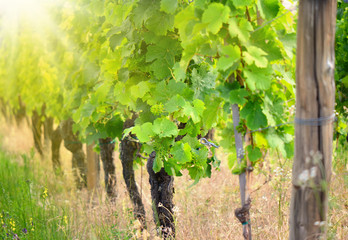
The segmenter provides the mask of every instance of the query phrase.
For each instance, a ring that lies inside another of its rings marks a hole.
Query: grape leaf
[[[174,64],[173,69],[173,73],[175,77],[175,80],[180,81],[184,80],[186,78],[186,74],[185,70],[181,68],[180,64],[178,62]]]
[[[174,17],[173,15],[169,15],[163,12],[158,11],[150,17],[145,23],[145,27],[149,30],[153,32],[158,35],[165,35],[167,32],[168,31],[173,29],[174,21]]]
[[[181,164],[184,164],[190,161],[191,161],[192,156],[191,152],[191,148],[189,144],[187,143],[183,144],[182,142],[176,142],[172,148],[171,151],[172,156],[173,154],[173,159],[177,162]]]
[[[161,0],[161,4],[160,7],[161,11],[163,11],[169,14],[173,14],[177,8],[178,7],[178,3],[177,0]]]
[[[266,57],[263,57],[267,55],[268,54],[261,49],[257,47],[253,46],[248,46],[246,51],[243,52],[244,58],[247,64],[252,65],[250,64],[255,63],[256,66],[260,68],[263,68],[267,67],[268,61]]]
[[[160,171],[163,167],[164,165],[163,166],[163,161],[157,154],[154,160],[153,167],[154,172],[156,173]]]
[[[158,11],[159,7],[159,3],[158,1],[148,0],[143,0],[138,2],[138,6],[134,9],[132,15],[131,14],[134,23],[137,28],[143,27],[142,26],[142,24],[147,21],[150,17],[154,15],[154,13]]]
[[[254,148],[250,145],[249,144],[246,148],[246,149],[248,153],[248,157],[250,161],[254,163],[262,157],[262,154],[259,148],[257,147]]]
[[[198,71],[195,67],[195,69],[193,69],[191,74],[192,88],[195,92],[194,97],[202,99],[204,94],[210,89],[214,88],[215,86],[215,82],[217,77],[217,73],[214,71],[210,71],[204,67],[200,67]]]
[[[257,103],[249,101],[245,105],[240,112],[240,116],[244,119],[246,120],[246,124],[249,129],[252,130],[257,130],[258,128],[262,128],[267,126],[267,119],[263,112],[262,111],[261,106]]]
[[[253,1],[251,0],[234,0],[232,1],[234,6],[238,8],[239,7],[244,7],[249,6],[251,5]]]
[[[274,19],[277,15],[279,11],[280,7],[279,5],[279,1],[277,0],[261,0],[260,3],[262,12],[267,20],[269,20]]]
[[[217,34],[220,29],[222,26],[222,24],[227,22],[229,17],[230,9],[226,6],[220,3],[211,3],[208,7],[203,14],[202,18],[202,22],[208,24],[207,29],[214,34]]]
[[[216,121],[217,121],[219,117],[219,113],[221,110],[221,104],[222,102],[220,98],[210,98],[208,101],[206,100],[207,103],[206,108],[203,114],[203,121],[206,128],[206,129],[210,129],[216,125]]]
[[[105,125],[105,129],[108,136],[109,137],[113,138],[113,139],[117,137],[117,138],[121,139],[122,138],[123,126],[124,123],[119,115],[112,117]]]
[[[132,130],[132,133],[136,134],[136,135],[139,140],[139,141],[144,143],[150,141],[152,136],[154,135],[153,127],[152,123],[148,122],[147,122],[143,124],[139,126],[140,125],[136,125]]]
[[[228,21],[229,25],[228,29],[231,37],[238,37],[238,38],[242,43],[246,43],[249,39],[250,37],[250,33],[253,29],[253,28],[250,22],[249,22],[245,19],[244,18],[240,19],[239,23],[238,23],[236,18],[232,18]]]
[[[273,70],[269,67],[264,69],[262,68],[258,68],[252,65],[253,66],[248,66],[244,72],[244,73],[248,87],[253,91],[257,89],[264,90],[270,89],[271,83],[272,78],[271,80],[270,72]]]
[[[177,95],[173,97],[164,105],[164,109],[168,112],[171,113],[176,111],[183,107],[185,104],[185,100],[182,96],[178,95]]]
[[[115,50],[116,47],[119,46],[124,38],[124,34],[122,33],[118,33],[120,34],[115,34],[111,36],[109,40],[110,44],[110,48],[113,50]]]
[[[162,138],[166,137],[177,136],[178,134],[178,130],[177,126],[173,122],[166,118],[158,118],[154,121],[152,129],[154,133],[158,135],[158,136]]]
[[[245,97],[249,96],[249,94],[247,90],[245,89],[237,89],[235,90],[231,90],[230,93],[230,98],[231,104],[237,104],[242,105],[246,103],[247,101],[247,99]]]
[[[219,60],[217,64],[217,68],[223,71],[225,71],[233,65],[234,63],[240,59],[240,48],[237,46],[232,46],[230,45],[222,47],[222,50],[221,53],[227,56],[222,56]]]
[[[204,104],[205,103],[198,99],[197,99],[193,101],[193,106],[188,102],[186,102],[183,108],[183,112],[186,116],[191,117],[191,118],[194,123],[198,123],[200,121],[201,117],[202,114],[205,108]]]

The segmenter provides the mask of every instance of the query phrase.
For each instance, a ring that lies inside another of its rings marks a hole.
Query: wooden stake
[[[93,150],[94,146],[94,144],[91,144],[86,146],[87,158],[87,187],[89,191],[93,191],[97,188],[98,184],[99,177],[99,173],[98,160],[99,162],[98,154]]]
[[[239,176],[239,182],[241,198],[241,202],[242,208],[240,208],[236,209],[235,213],[237,218],[239,218],[238,213],[247,215],[247,219],[249,219],[250,197],[250,191],[247,184],[247,171],[242,173]],[[244,154],[243,141],[242,134],[237,131],[237,128],[239,124],[240,120],[240,113],[239,115],[240,110],[237,104],[233,104],[232,106],[233,120],[233,124],[235,140],[238,164],[241,164],[243,157],[244,159]],[[250,220],[247,224],[243,224],[243,235],[245,239],[250,240],[252,239]]]
[[[334,105],[335,96],[334,75],[334,66],[335,62],[334,49],[336,14],[337,0],[301,0],[299,7],[298,29],[297,33],[296,92],[295,157],[293,168],[292,177],[293,188],[292,192],[290,225],[290,240],[326,239],[327,212],[328,206],[328,186],[330,181],[332,153]]]

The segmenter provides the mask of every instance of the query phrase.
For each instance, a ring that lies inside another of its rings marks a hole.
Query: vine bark
[[[127,188],[130,198],[133,204],[134,210],[133,212],[135,216],[140,222],[142,224],[142,228],[146,228],[145,215],[145,210],[140,193],[139,192],[135,179],[134,171],[133,166],[133,162],[135,155],[136,151],[138,150],[139,144],[126,138],[121,140],[120,147],[120,158],[122,163],[123,171],[123,175]],[[134,126],[135,116],[131,119],[127,119],[124,124],[124,129]]]

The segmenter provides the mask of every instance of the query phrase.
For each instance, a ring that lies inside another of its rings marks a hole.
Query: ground
[[[56,178],[53,172],[49,156],[39,160],[38,153],[34,155],[32,170],[42,174],[41,178],[48,188],[49,196],[54,199],[57,205],[62,204],[70,208],[71,213],[69,221],[72,225],[72,234],[75,239],[122,239],[134,239],[140,234],[137,223],[132,217],[132,206],[122,176],[122,167],[116,150],[117,187],[118,195],[116,202],[107,202],[103,188],[103,176],[100,177],[100,189],[95,193],[90,193],[86,190],[78,191],[74,187],[71,169],[71,154],[62,146],[61,151],[64,176]],[[240,206],[238,176],[232,174],[228,168],[224,154],[220,151],[218,155],[222,163],[220,170],[213,171],[211,178],[203,179],[196,185],[192,186],[193,182],[186,173],[181,177],[175,177],[175,198],[174,196],[177,230],[177,239],[183,240],[204,239],[242,239],[242,226],[234,216],[234,210]],[[283,159],[275,153],[269,153],[266,158],[262,168],[254,171],[253,184],[253,189],[257,189],[252,194],[251,222],[253,239],[288,239],[289,231],[289,212],[291,192],[291,172],[292,160]],[[348,178],[346,162],[347,162],[347,150],[334,150],[334,171],[330,188],[329,207],[329,220],[328,239],[344,239],[348,234]],[[33,143],[31,130],[24,122],[20,127],[2,122],[0,132],[1,140],[0,144],[1,148],[15,156],[22,154],[29,154],[32,150]],[[146,167],[137,167],[136,174],[137,183],[142,191],[142,196],[146,209],[149,239],[155,239],[156,231],[152,216],[150,192]],[[12,159],[21,164],[21,157]]]

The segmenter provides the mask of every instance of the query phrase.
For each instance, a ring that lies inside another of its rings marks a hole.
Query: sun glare
[[[39,20],[43,13],[42,0],[0,0],[0,10],[1,28],[11,28],[16,27],[21,20],[28,21],[35,20]]]
[[[37,7],[37,5],[41,2],[38,0],[0,0],[0,14],[9,15],[17,15],[15,16],[22,15],[28,15],[35,14]]]

